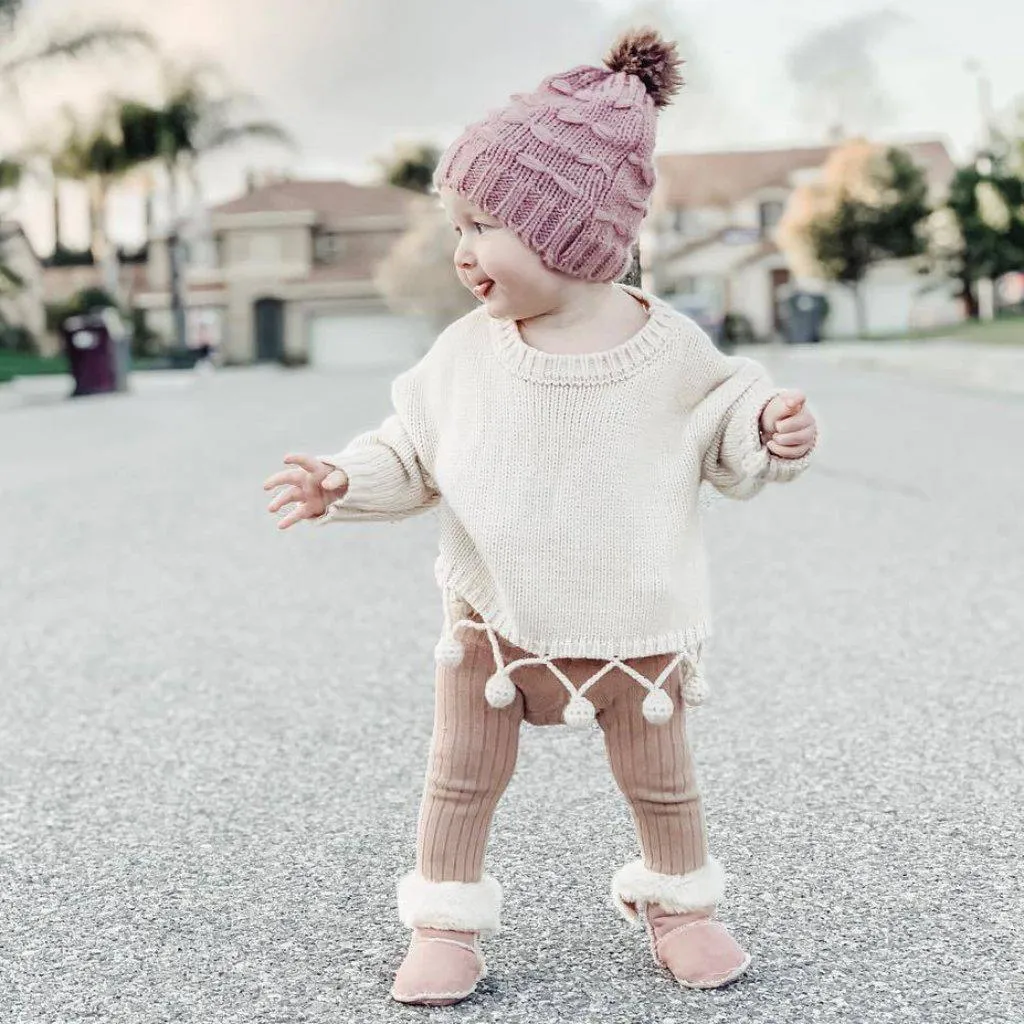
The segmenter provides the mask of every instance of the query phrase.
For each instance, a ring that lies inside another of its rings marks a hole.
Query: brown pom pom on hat
[[[667,106],[683,82],[679,69],[682,63],[677,57],[675,43],[666,43],[654,29],[638,29],[625,34],[612,48],[604,62],[611,71],[634,75],[641,80],[656,107]]]
[[[582,280],[611,281],[621,276],[628,264],[655,182],[653,159],[657,110],[667,105],[682,83],[675,43],[663,40],[655,30],[646,28],[626,32],[612,47],[602,67],[580,66],[545,79],[534,93],[512,95],[510,104],[468,127],[443,155],[434,176],[434,186],[450,188],[510,228],[549,268]]]

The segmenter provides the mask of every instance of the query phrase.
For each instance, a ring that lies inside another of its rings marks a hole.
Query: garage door
[[[311,365],[319,369],[342,370],[378,368],[400,370],[412,365],[418,360],[430,345],[431,339],[422,323],[412,319],[383,314],[322,314],[311,317],[309,323],[309,349]]]

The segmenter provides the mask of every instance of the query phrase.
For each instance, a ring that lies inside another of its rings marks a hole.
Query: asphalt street
[[[229,370],[179,386],[69,401],[45,400],[0,409],[0,1014],[2,1024],[379,1022],[386,1021],[849,1024],[1012,1024],[1024,1019],[1024,458],[1024,398],[946,385],[770,354],[779,381],[806,389],[827,433],[815,469],[795,484],[775,487],[749,503],[718,501],[707,512],[718,631],[707,661],[713,700],[689,720],[715,854],[730,874],[722,915],[754,956],[750,975],[722,992],[685,992],[651,962],[644,940],[613,912],[607,893],[613,870],[637,854],[630,821],[606,764],[599,733],[525,727],[519,770],[495,820],[488,867],[505,886],[505,930],[485,944],[492,974],[468,1003],[438,1012],[397,1006],[387,993],[407,937],[396,916],[394,882],[412,863],[415,822],[431,727],[433,649],[443,622],[433,575],[435,519],[276,531],[260,485],[287,450],[332,451],[386,415],[389,374],[333,375],[265,368]]]

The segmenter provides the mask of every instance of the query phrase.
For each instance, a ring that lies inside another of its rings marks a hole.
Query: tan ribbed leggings
[[[515,770],[521,722],[557,725],[570,695],[546,665],[526,665],[510,673],[517,690],[514,702],[501,710],[489,706],[484,695],[486,679],[495,671],[493,652],[483,631],[463,628],[458,635],[466,653],[459,667],[436,667],[434,730],[418,827],[417,860],[419,873],[429,881],[476,882],[482,878],[486,844],[494,811]],[[686,738],[681,667],[672,672],[664,685],[676,708],[667,724],[653,725],[642,716],[641,706],[646,690],[619,669],[612,669],[586,693],[597,709],[613,775],[631,810],[646,868],[665,874],[687,874],[706,864],[707,842],[702,803]],[[576,688],[605,664],[599,659],[555,659]],[[672,657],[664,654],[628,660],[628,664],[653,681]],[[498,636],[505,662],[530,655]]]

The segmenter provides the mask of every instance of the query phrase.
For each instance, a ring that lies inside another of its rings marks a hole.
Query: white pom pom
[[[645,698],[642,705],[642,712],[645,719],[655,725],[662,725],[668,722],[671,718],[674,710],[674,706],[671,698],[663,689],[658,688],[650,691]]]
[[[571,698],[563,713],[563,720],[566,725],[575,728],[585,728],[595,722],[596,710],[593,704],[587,699],[577,694]]]
[[[438,642],[435,648],[435,660],[438,665],[446,667],[456,667],[461,664],[464,656],[464,648],[461,642],[450,636],[443,636]]]
[[[508,675],[502,670],[492,675],[487,681],[485,688],[485,697],[489,705],[498,709],[507,707],[514,701],[516,693],[515,687]]]
[[[696,707],[704,703],[708,695],[708,688],[705,676],[699,666],[693,666],[685,682],[683,690],[684,700],[687,706]]]

